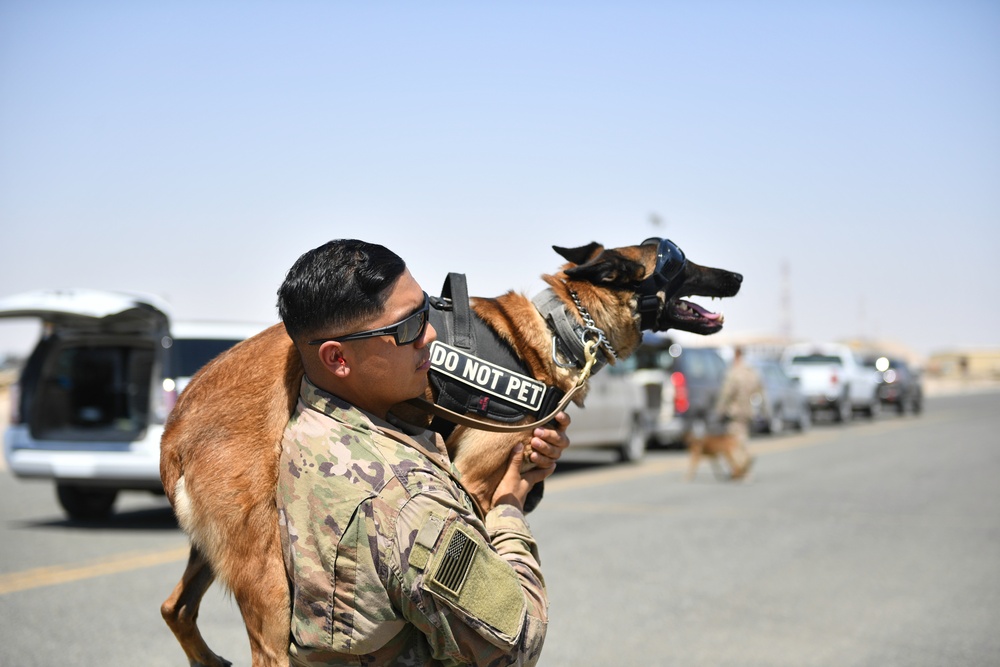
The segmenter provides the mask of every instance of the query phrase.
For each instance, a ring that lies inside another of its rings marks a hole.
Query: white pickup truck
[[[877,377],[873,370],[863,365],[853,350],[846,345],[834,343],[802,343],[788,346],[782,354],[781,362],[787,374],[798,380],[802,392],[808,400],[813,414],[821,410],[831,410],[836,421],[848,421],[856,410],[872,418],[880,412],[880,402],[877,395]]]

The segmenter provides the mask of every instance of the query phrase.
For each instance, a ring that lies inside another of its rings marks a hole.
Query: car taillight
[[[21,424],[20,405],[20,388],[19,383],[15,383],[10,387],[9,394],[10,404],[9,423],[12,425]]]
[[[158,423],[165,423],[167,417],[176,404],[177,396],[176,383],[172,378],[167,378],[162,381],[158,403],[155,407],[155,415]]]
[[[830,383],[833,387],[837,385],[839,381],[839,377],[837,373],[833,372],[834,373],[831,373]]]
[[[671,374],[671,381],[674,388],[674,406],[675,412],[680,413],[686,412],[690,406],[686,383],[686,379],[683,373],[678,371]]]

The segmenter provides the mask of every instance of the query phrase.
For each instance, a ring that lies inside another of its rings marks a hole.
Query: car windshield
[[[174,339],[170,348],[170,364],[168,376],[173,377],[191,377],[204,365],[220,354],[233,346],[240,341],[233,339]]]
[[[814,354],[793,356],[792,361],[793,364],[838,364],[842,363],[840,357],[833,355],[825,355],[816,353]]]

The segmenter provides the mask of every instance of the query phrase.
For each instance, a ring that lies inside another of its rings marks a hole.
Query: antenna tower
[[[787,260],[783,260],[781,264],[781,286],[780,309],[780,334],[787,343],[791,343],[793,334],[791,306],[791,290],[790,265]]]

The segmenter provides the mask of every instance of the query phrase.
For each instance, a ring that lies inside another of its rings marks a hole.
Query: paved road
[[[820,425],[808,434],[754,440],[757,462],[752,480],[739,485],[715,481],[706,467],[691,484],[681,479],[686,460],[681,452],[655,451],[639,466],[593,465],[591,453],[577,452],[550,481],[544,502],[531,521],[539,541],[551,599],[551,623],[541,665],[549,667],[603,665],[754,666],[996,666],[1000,657],[1000,393],[931,399],[922,417],[882,417],[841,427]],[[94,527],[64,522],[49,484],[20,482],[0,471],[0,665],[184,665],[183,655],[159,617],[158,606],[182,572],[186,542],[162,500],[138,494],[126,497],[115,519]],[[211,645],[239,665],[249,664],[249,653],[235,604],[214,588],[206,599],[200,624]]]

